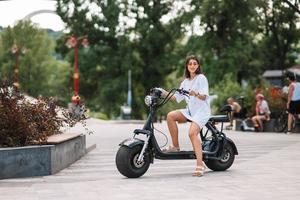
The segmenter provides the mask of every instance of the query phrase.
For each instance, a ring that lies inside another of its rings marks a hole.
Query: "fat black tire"
[[[144,155],[144,159],[143,163],[138,164],[136,161],[142,149],[142,145],[138,145],[131,148],[130,148],[126,146],[121,146],[118,151],[116,157],[116,165],[119,172],[123,175],[129,178],[137,178],[143,175],[148,169],[150,165],[150,158],[149,154],[145,153]]]
[[[220,160],[207,160],[205,163],[208,168],[214,171],[224,171],[231,167],[231,166],[233,163],[235,158],[235,154],[233,148],[231,144],[227,143],[224,148],[224,152],[222,155],[222,159]]]

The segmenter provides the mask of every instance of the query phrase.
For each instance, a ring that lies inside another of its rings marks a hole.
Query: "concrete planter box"
[[[62,134],[63,139],[59,138],[61,136],[51,138],[52,136],[48,139],[47,145],[42,145],[21,147],[13,148],[0,148],[0,179],[9,178],[28,177],[37,176],[41,176],[54,174],[67,167],[79,159],[86,154],[86,144],[85,135],[75,134]]]

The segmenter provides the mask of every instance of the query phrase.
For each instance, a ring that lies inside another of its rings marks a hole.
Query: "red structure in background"
[[[19,59],[20,53],[24,54],[26,53],[26,49],[25,47],[19,48],[17,44],[13,44],[11,48],[11,53],[15,55],[15,63],[13,77],[13,85],[18,88],[20,87],[19,80]]]
[[[74,86],[74,93],[72,99],[72,103],[73,101],[74,97],[75,98],[80,100],[79,93],[79,78],[78,61],[78,51],[79,45],[80,43],[83,47],[87,47],[89,44],[88,40],[86,36],[79,37],[77,38],[76,36],[72,36],[70,37],[69,37],[66,43],[66,46],[69,48],[73,48],[74,50],[74,72],[73,76],[74,82],[73,88]]]

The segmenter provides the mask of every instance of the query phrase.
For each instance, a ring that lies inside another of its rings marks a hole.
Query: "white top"
[[[262,101],[259,107],[259,111],[260,113],[258,114],[270,114],[271,113],[267,102],[266,100],[262,100]]]
[[[197,97],[192,96],[188,97],[185,96],[178,93],[179,92],[175,93],[176,100],[178,103],[185,99],[187,105],[186,109],[182,109],[180,110],[185,117],[190,120],[198,124],[200,128],[204,127],[208,120],[209,120],[211,113],[209,95],[209,88],[207,78],[202,74],[200,74],[195,76],[192,80],[186,78],[180,85],[180,89],[183,89],[188,91],[192,90],[201,95],[206,95],[206,99],[202,100]]]
[[[296,101],[300,100],[300,83],[299,82],[298,82],[291,83],[294,85],[294,89],[291,100],[294,101]]]

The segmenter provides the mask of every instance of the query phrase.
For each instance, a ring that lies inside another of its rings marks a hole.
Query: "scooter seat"
[[[216,122],[229,122],[230,121],[228,115],[214,115],[210,117],[209,121]]]
[[[136,134],[142,134],[149,135],[151,132],[149,130],[139,129],[135,129],[134,132]]]

